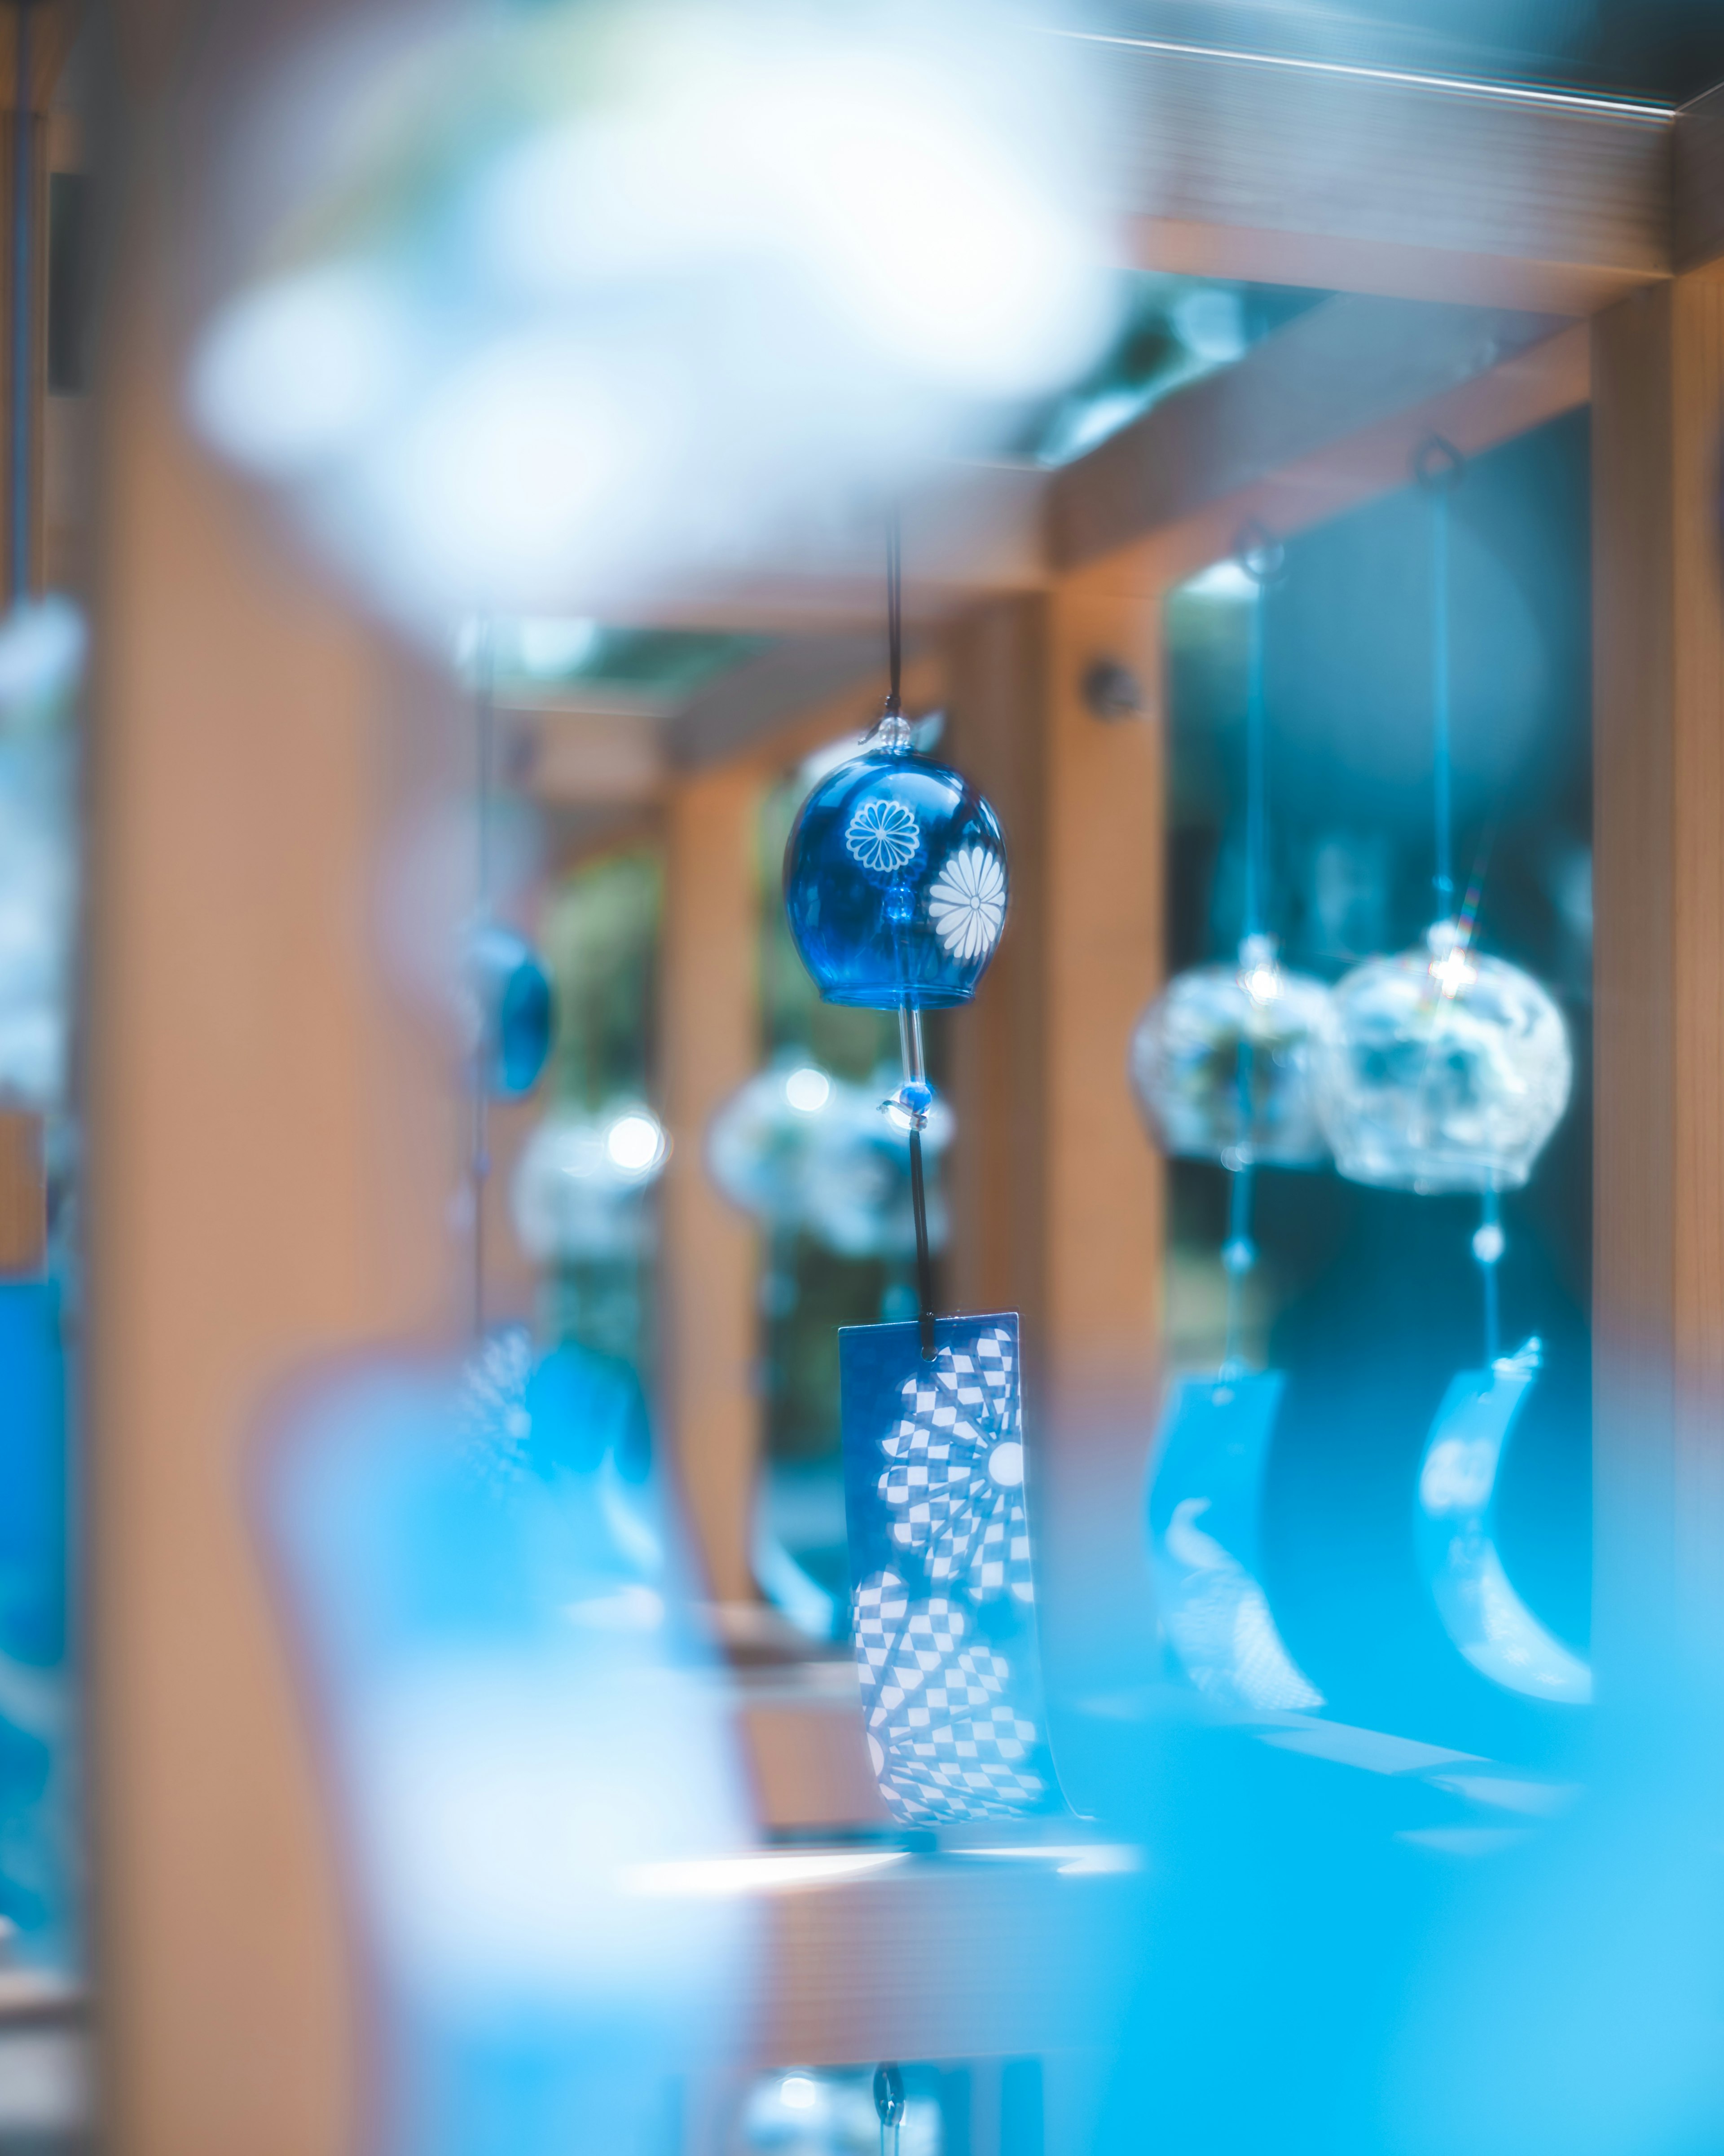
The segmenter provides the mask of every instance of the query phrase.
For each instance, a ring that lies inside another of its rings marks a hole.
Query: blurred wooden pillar
[[[1724,1606],[1724,565],[1720,559],[1721,423],[1724,423],[1724,264],[1638,294],[1596,318],[1593,357],[1595,651],[1595,1650],[1602,1704],[1618,1703],[1696,1658],[1716,1661]]]
[[[1158,598],[1152,591],[1072,578],[1045,595],[995,601],[961,623],[952,640],[952,757],[993,801],[1005,827],[1013,877],[1011,925],[972,1010],[952,1020],[952,1085],[960,1123],[952,1173],[954,1304],[964,1309],[1018,1308],[1023,1318],[1029,1403],[1039,1430],[1041,1542],[1049,1652],[1070,1665],[1137,1664],[1149,1644],[1150,1619],[1141,1524],[1141,1487],[1157,1404],[1162,1190],[1158,1162],[1137,1121],[1125,1070],[1130,1031],[1162,970],[1163,836]],[[1099,717],[1085,689],[1094,669],[1111,663],[1137,685],[1138,709]]]
[[[449,1057],[399,1015],[375,954],[379,871],[407,789],[430,783],[441,696],[295,557],[253,497],[205,459],[183,432],[177,355],[159,311],[167,254],[146,217],[131,227],[101,410],[105,490],[96,690],[90,733],[89,1601],[95,1941],[104,2145],[119,2156],[347,2156],[358,2143],[357,2016],[324,1801],[314,1776],[306,1714],[246,1497],[252,1450],[282,1386],[337,1353],[422,1343],[455,1309],[457,1250],[447,1225],[460,1131]]]
[[[44,1160],[44,1119],[38,1114],[15,1109],[0,1111],[0,1280],[28,1279],[40,1276],[45,1262],[47,1235],[46,1184]]]
[[[1162,1166],[1135,1110],[1126,1070],[1131,1028],[1163,973],[1164,815],[1159,593],[1073,579],[1056,587],[1051,600],[1048,660],[1045,891],[1045,1333],[1041,1390],[1056,1451],[1047,1507],[1059,1599],[1044,1614],[1052,1654],[1065,1649],[1089,1671],[1126,1675],[1147,1661],[1153,1629],[1145,1563],[1142,1485],[1157,1404],[1163,1234]],[[1095,707],[1101,669],[1121,668],[1140,698],[1136,711],[1105,716]]]
[[[752,1599],[752,1531],[760,1448],[756,1235],[749,1222],[722,1199],[705,1168],[706,1132],[716,1109],[758,1066],[761,1058],[756,850],[761,781],[751,769],[730,766],[690,777],[674,788],[666,814],[666,887],[661,960],[663,1114],[673,1148],[664,1180],[659,1270],[665,1413],[685,1506],[715,1601],[728,1603]]]

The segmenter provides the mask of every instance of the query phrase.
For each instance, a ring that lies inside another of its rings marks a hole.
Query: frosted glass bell
[[[1315,1061],[1318,1107],[1340,1173],[1357,1182],[1429,1194],[1513,1188],[1522,1184],[1568,1105],[1573,1078],[1572,1054],[1562,1016],[1546,990],[1521,968],[1470,950],[1463,924],[1448,920],[1433,927],[1419,948],[1365,963],[1337,984],[1317,1040]]]
[[[655,1224],[644,1195],[660,1173],[669,1150],[663,1130],[649,1108],[638,1102],[621,1101],[592,1116],[564,1107],[552,1111],[529,1137],[516,1167],[511,1187],[511,1214],[518,1238],[527,1254],[541,1265],[637,1256],[650,1248]]]
[[[834,769],[814,788],[800,810],[787,846],[783,882],[789,925],[801,957],[827,1002],[874,1008],[944,1008],[968,1003],[997,947],[1007,913],[1008,880],[1002,833],[988,804],[954,771],[911,751],[906,722],[891,716],[859,755]]]
[[[850,1085],[807,1064],[775,1065],[749,1080],[719,1111],[707,1135],[707,1163],[715,1181],[731,1201],[779,1229],[803,1231],[825,1247],[846,1256],[906,1257],[916,1250],[910,1192],[907,1120],[882,1111],[881,1096],[891,1085],[891,1074],[882,1070],[872,1088]],[[946,1104],[934,1101],[921,1132],[926,1153],[936,1157],[948,1143],[954,1122]],[[936,1190],[927,1199],[931,1244],[938,1249],[945,1238],[945,1214]]]
[[[1258,936],[1243,941],[1237,964],[1198,967],[1178,974],[1142,1014],[1129,1050],[1131,1081],[1153,1138],[1170,1155],[1218,1160],[1231,1170],[1258,1164],[1308,1168],[1322,1163],[1328,1149],[1312,1094],[1311,1039],[1327,1006],[1330,992],[1322,983],[1280,966],[1273,938]]]

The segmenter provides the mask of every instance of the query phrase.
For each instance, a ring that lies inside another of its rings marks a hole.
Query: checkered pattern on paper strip
[[[900,1816],[917,1821],[1009,1815],[1033,1808],[1045,1793],[1045,1784],[1029,1764],[1039,1740],[1035,1725],[1016,1712],[1009,1698],[1010,1666],[978,1640],[966,1645],[969,1622],[962,1609],[942,1597],[912,1604],[902,1579],[888,1571],[867,1580],[857,1591],[853,1616],[870,1752],[883,1795]]]
[[[1010,1335],[998,1329],[982,1334],[972,1352],[943,1348],[927,1370],[903,1385],[904,1416],[881,1442],[890,1465],[880,1481],[880,1495],[895,1516],[890,1530],[898,1548],[921,1552],[932,1584],[962,1584],[977,1602],[1008,1592],[1021,1604],[1033,1602],[1029,1536],[1021,1480],[1021,1422],[1015,1358]],[[1004,1485],[988,1471],[996,1447],[1003,1444],[1016,1448],[1015,1480]]]

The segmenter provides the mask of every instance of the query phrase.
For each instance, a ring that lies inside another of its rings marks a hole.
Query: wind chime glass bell
[[[1318,1034],[1315,1061],[1317,1106],[1340,1173],[1354,1182],[1425,1193],[1500,1191],[1522,1186],[1568,1104],[1573,1078],[1572,1053],[1562,1016],[1547,991],[1524,970],[1471,949],[1465,921],[1435,923],[1419,948],[1365,962],[1337,984]]]
[[[491,922],[470,932],[466,952],[466,978],[485,1091],[493,1097],[512,1098],[531,1091],[549,1055],[554,1024],[554,998],[549,978],[534,947],[514,930]]]
[[[797,947],[823,998],[833,1004],[890,1009],[948,1008],[969,1002],[999,940],[1008,906],[1008,876],[1000,828],[988,803],[954,771],[911,751],[908,724],[893,713],[856,757],[837,767],[813,790],[799,813],[787,847],[784,880],[788,918]]]
[[[1299,1168],[1321,1164],[1328,1149],[1312,1094],[1310,1043],[1326,1008],[1330,992],[1323,983],[1280,967],[1274,939],[1261,935],[1244,938],[1236,965],[1207,965],[1180,973],[1144,1013],[1131,1039],[1131,1081],[1151,1134],[1164,1152],[1175,1156],[1218,1160],[1232,1170],[1260,1164]]]

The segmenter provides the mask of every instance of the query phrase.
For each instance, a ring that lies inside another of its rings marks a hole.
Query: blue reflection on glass
[[[1311,1710],[1325,1702],[1285,1650],[1257,1574],[1264,1475],[1269,1444],[1285,1381],[1279,1371],[1185,1380],[1177,1387],[1162,1424],[1149,1502],[1150,1546],[1159,1614],[1169,1643],[1194,1686],[1222,1705],[1247,1709]]]
[[[398,2156],[554,2156],[572,2148],[656,2156],[665,2134],[670,2080],[721,2045],[747,1919],[733,1892],[701,1887],[711,1861],[747,1842],[747,1813],[725,1707],[676,1595],[675,1538],[663,1533],[646,1471],[645,1413],[631,1372],[571,1344],[539,1365],[521,1332],[490,1339],[457,1372],[394,1360],[333,1379],[302,1397],[267,1462],[264,1517],[303,1642],[350,1861],[345,1870],[376,1980],[387,2147]]]
[[[1466,1659],[1491,1681],[1528,1697],[1575,1706],[1591,1702],[1591,1670],[1551,1635],[1521,1600],[1506,1574],[1495,1541],[1495,1498],[1501,1460],[1542,1359],[1541,1343],[1536,1337],[1485,1369],[1461,1372],[1451,1381],[1431,1429],[1422,1461],[1415,1503],[1415,1527],[1420,1564],[1444,1628]]]

